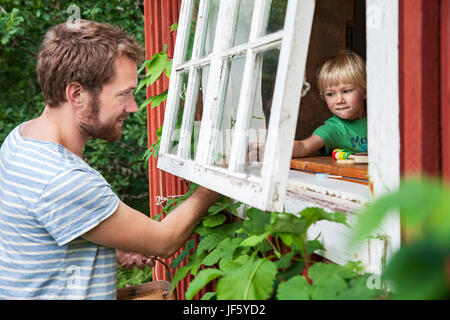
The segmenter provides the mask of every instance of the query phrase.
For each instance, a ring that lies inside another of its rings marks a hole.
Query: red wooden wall
[[[443,174],[450,182],[450,128],[448,46],[449,42],[449,13],[450,0],[399,0],[399,51],[401,157],[401,173],[412,173]],[[164,45],[168,44],[167,54],[173,56],[176,33],[169,33],[170,26],[178,20],[181,0],[144,0],[145,17],[146,56],[148,60],[154,53],[162,51]],[[156,168],[156,159],[151,158],[149,164],[149,174],[150,208],[152,217],[159,214],[162,208],[156,202],[156,196],[171,196],[184,194],[187,190],[185,183],[180,179]],[[155,131],[163,124],[165,102],[160,107],[148,110],[148,145],[152,146],[156,139]],[[148,89],[148,96],[159,94],[168,88],[169,81],[165,76]],[[157,264],[153,272],[154,280],[167,279],[166,271],[162,264]],[[177,298],[182,298],[191,279],[186,279],[177,286]],[[203,294],[205,289],[195,297],[197,298]],[[169,258],[167,265],[173,260]]]
[[[181,0],[144,0],[145,29],[145,41],[146,59],[150,59],[154,54],[162,51],[166,43],[168,45],[166,53],[172,58],[175,44],[176,32],[170,32],[170,26],[178,21]],[[150,208],[151,216],[153,217],[161,213],[162,206],[157,203],[156,197],[159,196],[166,198],[185,194],[188,189],[185,181],[166,172],[162,171],[157,168],[157,162],[155,158],[151,158],[149,162],[149,186]],[[148,146],[150,147],[156,140],[156,132],[163,123],[165,107],[165,102],[158,107],[147,109]],[[148,97],[160,94],[169,87],[169,79],[164,75],[154,85],[147,89],[147,95]],[[166,267],[161,263],[157,262],[153,270],[153,280],[168,280]],[[178,298],[183,298],[191,279],[191,277],[179,282],[176,290]],[[168,267],[176,256],[182,252],[181,250],[171,258],[164,262]],[[212,286],[209,286],[194,297],[198,299]],[[174,275],[173,269],[171,269],[171,276]],[[186,259],[181,265],[187,263]]]
[[[399,0],[399,40],[400,104],[401,156],[401,173],[406,174],[413,173],[437,175],[442,174],[450,181],[450,125],[448,67],[449,20],[448,11],[450,0]]]

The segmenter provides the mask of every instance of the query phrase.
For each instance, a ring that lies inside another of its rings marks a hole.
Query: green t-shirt
[[[316,129],[313,134],[322,138],[325,143],[324,151],[321,152],[328,155],[331,154],[332,150],[336,148],[344,149],[345,151],[354,153],[363,152],[367,152],[367,118],[352,120],[345,120],[334,115],[325,122],[325,124]]]

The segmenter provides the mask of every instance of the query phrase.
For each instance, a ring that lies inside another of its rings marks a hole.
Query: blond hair
[[[76,24],[62,23],[51,28],[46,34],[38,54],[37,63],[37,74],[46,104],[50,107],[56,107],[66,101],[65,90],[67,85],[72,82],[79,82],[87,91],[98,93],[115,75],[114,63],[116,58],[122,55],[127,56],[139,65],[143,58],[143,49],[134,39],[119,28],[108,24],[85,20],[78,20]]]
[[[352,84],[360,86],[366,93],[366,69],[364,60],[360,56],[353,52],[346,50],[324,62],[317,75],[319,92],[322,98],[324,97],[324,90],[329,87],[341,84]]]

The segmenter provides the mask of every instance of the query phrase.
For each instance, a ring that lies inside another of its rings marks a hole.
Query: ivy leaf
[[[198,291],[199,291],[210,282],[215,279],[223,275],[223,272],[217,269],[212,268],[208,268],[208,269],[201,270],[194,279],[189,285],[188,289],[185,294],[185,298],[190,301],[195,295]]]
[[[277,270],[275,264],[269,260],[261,259],[252,260],[249,256],[242,256],[238,263],[233,264],[222,277],[218,280],[216,292],[217,294],[217,298],[221,300],[265,300],[269,298],[273,291],[273,284]]]
[[[310,300],[309,289],[310,285],[308,283],[305,277],[298,275],[293,277],[287,281],[280,284],[278,288],[277,297],[278,300]]]

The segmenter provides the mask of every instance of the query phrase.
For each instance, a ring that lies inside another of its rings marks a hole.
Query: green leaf
[[[317,300],[326,300],[337,299],[338,293],[347,289],[348,286],[343,276],[344,275],[348,276],[348,270],[341,266],[334,264],[317,263],[310,267],[308,273],[309,277],[313,282],[313,284],[310,291],[312,299]]]
[[[293,277],[287,281],[280,284],[278,288],[277,299],[282,300],[310,300],[309,291],[310,286],[307,281],[305,277],[299,275],[294,277]]]
[[[243,226],[246,231],[251,234],[253,234],[264,233],[266,229],[266,226],[270,224],[270,214],[255,208],[249,208],[246,212],[246,216],[248,219],[243,221]]]
[[[236,263],[218,280],[216,292],[217,294],[217,298],[221,300],[265,300],[269,298],[273,291],[273,284],[277,270],[275,264],[269,260],[261,259],[252,260],[247,256],[242,256],[238,263]]]
[[[170,265],[170,267],[175,268],[175,270],[190,253],[191,250],[195,248],[195,239],[191,239],[186,245],[183,251],[174,259],[172,261]]]
[[[140,68],[138,69],[137,73],[139,74],[146,68],[148,63],[151,61],[149,60],[145,60],[142,64]]]
[[[192,267],[188,265],[178,268],[175,274],[172,279],[171,283],[172,287],[172,291],[174,290],[179,281],[180,281],[186,277],[189,272],[191,268]]]
[[[211,252],[203,259],[202,263],[207,266],[211,266],[220,261],[218,260],[225,259],[227,263],[228,261],[232,260],[234,252],[241,242],[243,240],[240,238],[226,238],[220,242],[215,249]]]
[[[272,235],[286,234],[303,235],[305,234],[307,230],[305,220],[290,213],[278,213],[275,220],[272,224],[268,226],[268,228]]]
[[[269,235],[269,233],[268,232],[261,234],[257,235],[253,235],[246,238],[241,242],[240,246],[245,247],[253,247],[257,245],[266,239]]]
[[[217,202],[208,209],[208,213],[211,215],[214,215],[223,211],[228,207],[228,203],[221,202]]]
[[[448,245],[444,246],[425,240],[419,242],[411,243],[403,247],[391,258],[384,274],[385,280],[392,284],[397,299],[403,299],[407,300],[414,299],[450,299],[450,291],[448,287],[448,279],[445,274],[450,252]]]
[[[171,25],[170,28],[170,32],[172,32],[176,30],[178,30],[178,23],[175,23]]]
[[[197,253],[201,253],[205,251],[208,252],[217,246],[225,237],[225,236],[218,234],[209,234],[209,235],[202,237],[197,247]]]
[[[208,268],[208,269],[201,270],[194,279],[189,285],[188,289],[185,294],[185,298],[190,301],[195,295],[198,291],[199,291],[210,282],[215,279],[223,275],[223,272],[217,269],[212,268]]]
[[[220,225],[226,221],[226,216],[223,214],[216,214],[214,215],[210,215],[206,217],[202,220],[202,224],[206,227],[211,228]]]
[[[211,300],[216,297],[216,293],[214,292],[207,292],[202,296],[201,300]]]

